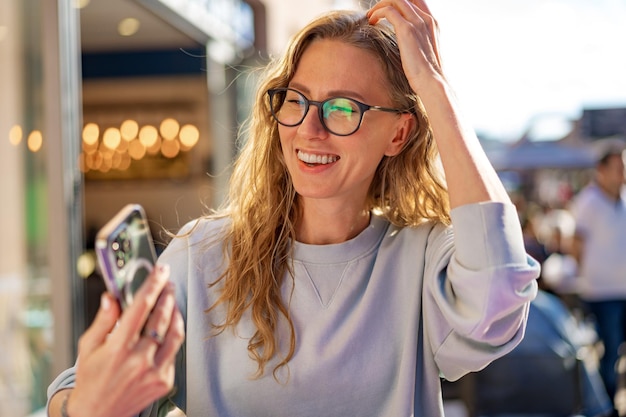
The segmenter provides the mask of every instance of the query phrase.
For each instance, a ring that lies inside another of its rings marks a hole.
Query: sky
[[[517,140],[531,126],[544,126],[543,132],[546,139],[559,134],[558,121],[579,118],[583,108],[626,107],[626,0],[430,0],[428,4],[439,23],[441,47],[444,68],[466,115],[480,134],[505,141]]]

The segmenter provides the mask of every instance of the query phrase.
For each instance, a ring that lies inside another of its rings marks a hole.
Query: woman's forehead
[[[302,88],[312,90],[303,92],[330,94],[345,91],[360,95],[362,99],[374,97],[388,97],[388,84],[381,63],[374,54],[370,51],[339,40],[323,39],[314,41],[306,48],[297,64],[295,72],[291,80],[292,84],[296,84]]]

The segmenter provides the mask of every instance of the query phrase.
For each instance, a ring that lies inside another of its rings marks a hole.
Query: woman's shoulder
[[[430,244],[434,240],[442,238],[445,240],[452,234],[452,227],[439,221],[430,219],[425,219],[420,223],[415,225],[403,226],[397,226],[391,223],[388,226],[387,236],[392,237],[397,235],[402,236],[405,243],[410,242],[414,244],[418,242],[424,242],[424,244]]]
[[[180,228],[178,232],[174,236],[174,238],[185,238],[192,242],[203,241],[209,238],[218,238],[226,232],[230,226],[231,222],[229,217],[225,217],[203,216],[189,221]]]
[[[204,216],[189,221],[180,228],[177,232],[172,234],[168,245],[163,253],[196,252],[206,252],[213,248],[221,248],[226,234],[231,223],[229,217],[218,217]]]

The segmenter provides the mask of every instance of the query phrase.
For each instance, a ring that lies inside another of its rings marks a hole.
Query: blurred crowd
[[[466,404],[470,416],[547,416],[626,417],[626,196],[624,190],[623,146],[613,146],[599,155],[590,181],[563,201],[562,205],[542,204],[522,198],[516,201],[528,254],[541,263],[542,271],[539,280],[540,293],[531,306],[526,334],[522,343],[506,356],[495,361],[482,371],[468,376],[452,385]]]

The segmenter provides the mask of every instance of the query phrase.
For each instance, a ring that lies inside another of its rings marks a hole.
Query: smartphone
[[[98,233],[96,237],[95,248],[99,266],[108,291],[117,299],[123,310],[132,303],[134,295],[153,269],[156,262],[156,253],[151,233],[145,212],[141,205],[135,204],[128,204],[119,211]]]

